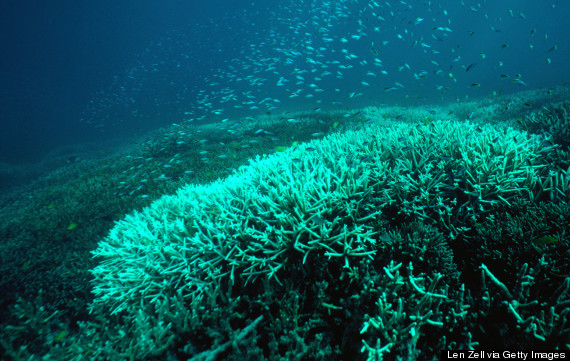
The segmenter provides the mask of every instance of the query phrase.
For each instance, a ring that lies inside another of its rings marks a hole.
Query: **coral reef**
[[[552,325],[517,310],[532,294],[521,289],[515,298],[509,287],[532,288],[527,271],[536,276],[540,269],[516,262],[511,267],[521,267],[518,278],[508,285],[500,281],[484,263],[474,267],[492,282],[482,283],[480,289],[465,286],[459,273],[470,259],[463,257],[478,243],[477,226],[496,211],[514,208],[518,203],[567,202],[570,197],[570,188],[549,186],[554,173],[566,182],[569,174],[549,169],[557,150],[538,136],[464,122],[433,121],[426,125],[396,124],[388,128],[379,125],[327,137],[269,157],[259,157],[228,178],[208,185],[189,185],[120,221],[94,253],[101,263],[93,270],[95,300],[91,311],[107,313],[117,318],[118,332],[110,340],[114,352],[137,359],[171,353],[180,358],[195,356],[226,344],[245,325],[263,315],[257,331],[262,335],[252,339],[249,348],[273,360],[288,356],[293,349],[300,359],[319,359],[333,355],[343,359],[360,351],[369,359],[402,357],[407,359],[434,358],[440,348],[473,348],[482,332],[474,326],[506,302],[520,333],[530,334],[538,341],[557,339],[552,346],[563,347],[567,312],[567,279],[554,280],[555,300],[528,301],[550,311]],[[207,323],[213,313],[232,311],[226,328]],[[290,304],[293,291],[296,307],[288,316],[282,315],[285,300]],[[198,330],[211,330],[207,341]],[[279,319],[297,317],[293,324]],[[492,297],[488,290],[490,286],[498,288]],[[569,247],[565,239],[555,247]]]
[[[557,104],[553,104],[547,107],[546,106],[524,117],[522,121],[529,131],[547,136],[554,143],[560,144],[567,151],[570,147],[570,102],[566,101]]]
[[[125,153],[97,161],[81,159],[19,191],[2,195],[1,218],[3,311],[0,348],[8,359],[45,360],[179,360],[320,360],[435,359],[441,349],[490,348],[569,348],[569,271],[567,263],[570,216],[570,157],[563,139],[542,127],[525,127],[521,117],[557,109],[565,95],[563,88],[541,98],[533,93],[440,107],[407,108],[384,106],[346,112],[289,113],[284,117],[267,115],[238,126],[231,122],[214,125],[177,124],[157,131]],[[530,104],[547,106],[532,114]]]

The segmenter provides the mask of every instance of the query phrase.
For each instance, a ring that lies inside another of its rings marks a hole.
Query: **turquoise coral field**
[[[129,147],[97,159],[75,161],[25,186],[2,194],[0,216],[2,290],[0,344],[3,359],[29,360],[438,360],[441,350],[476,349],[570,349],[570,205],[570,89],[564,86],[428,107],[372,106],[344,111],[314,111],[262,116],[233,129],[229,122],[214,125],[174,124],[155,131]],[[283,116],[297,121],[283,123]]]

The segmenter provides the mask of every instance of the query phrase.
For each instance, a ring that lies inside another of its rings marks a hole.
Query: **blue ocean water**
[[[145,359],[219,359],[249,354],[275,359],[334,359],[378,359],[391,348],[393,358],[424,359],[444,348],[568,348],[568,269],[567,265],[570,186],[567,126],[570,52],[567,38],[568,1],[505,1],[267,0],[61,1],[50,3],[8,0],[0,9],[0,274],[0,358],[13,359]],[[206,282],[213,285],[207,301],[198,292]],[[345,148],[339,133],[348,130]]]
[[[570,59],[567,16],[570,4],[564,1],[391,1],[371,0],[203,1],[65,1],[54,3],[27,1],[6,1],[1,13],[0,100],[0,162],[12,165],[41,161],[53,154],[84,154],[104,147],[103,143],[115,138],[118,144],[131,142],[137,135],[168,124],[186,121],[201,123],[291,111],[322,109],[347,109],[376,104],[420,105],[458,101],[475,97],[492,97],[521,90],[555,86],[568,81]]]

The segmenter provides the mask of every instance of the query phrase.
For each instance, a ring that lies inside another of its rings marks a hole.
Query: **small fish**
[[[311,219],[313,222],[319,226],[325,225],[327,220],[317,215],[316,215],[311,218]]]
[[[65,330],[63,330],[57,334],[54,338],[54,342],[60,342],[66,337],[67,333],[67,331]]]
[[[544,236],[537,238],[531,242],[540,247],[542,247],[548,244],[551,244],[559,242],[559,239],[551,236]]]
[[[67,228],[67,230],[71,230],[75,229],[78,225],[78,223],[71,223]]]
[[[471,88],[477,87],[481,86],[479,85],[481,84],[476,82],[471,84],[470,85]]]

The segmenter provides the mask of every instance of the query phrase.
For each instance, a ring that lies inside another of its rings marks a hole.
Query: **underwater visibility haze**
[[[192,1],[110,1],[43,3],[7,1],[2,10],[0,70],[0,353],[6,360],[437,360],[442,350],[568,350],[570,346],[570,148],[570,41],[570,3],[563,1],[380,1],[376,0]]]

